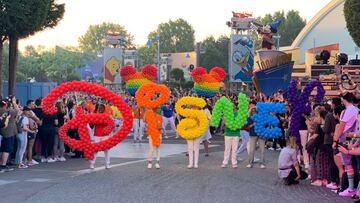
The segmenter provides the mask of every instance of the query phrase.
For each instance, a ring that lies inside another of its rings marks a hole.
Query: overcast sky
[[[53,29],[44,31],[20,42],[20,48],[29,45],[43,45],[47,47],[51,47],[57,45],[78,45],[78,37],[85,33],[89,25],[104,22],[118,23],[124,26],[135,38],[135,44],[142,45],[146,43],[148,33],[156,29],[157,25],[170,19],[183,18],[189,22],[195,30],[196,41],[200,41],[206,37],[212,35],[216,37],[224,34],[229,36],[230,30],[224,23],[230,19],[232,14],[231,11],[246,12],[252,12],[255,17],[260,16],[280,10],[288,11],[292,9],[299,10],[301,16],[308,21],[322,8],[332,0],[206,0],[183,0],[179,1],[167,0],[84,0],[60,0],[66,4],[66,11],[63,19],[58,26]]]

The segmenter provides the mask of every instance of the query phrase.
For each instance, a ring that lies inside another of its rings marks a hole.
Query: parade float
[[[237,13],[233,12],[233,16],[227,24],[232,30],[230,44],[230,62],[229,66],[230,82],[235,83],[233,82],[253,83],[257,91],[269,96],[270,96],[280,90],[286,91],[290,82],[294,63],[291,54],[276,50],[273,42],[274,34],[277,33],[277,28],[281,25],[282,21],[277,21],[264,25],[260,23],[248,13]],[[261,45],[261,49],[255,53],[255,43],[253,37],[256,34],[260,35],[262,40]]]

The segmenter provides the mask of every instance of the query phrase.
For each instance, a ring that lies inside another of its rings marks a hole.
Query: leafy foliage
[[[184,72],[183,70],[178,68],[173,68],[175,69],[172,69],[170,73],[170,77],[176,81],[181,82],[179,81],[183,81],[185,80],[184,76]]]
[[[360,1],[358,0],[346,0],[345,3],[344,8],[344,12],[347,28],[351,36],[358,47],[360,47]]]
[[[156,50],[154,46],[143,46],[138,49],[139,65],[141,67],[142,67],[148,64],[155,64]]]
[[[181,18],[174,21],[170,20],[168,22],[159,24],[158,28],[160,37],[160,49],[161,53],[169,53],[188,52],[194,50],[195,38],[194,34],[195,32],[192,26],[188,22]],[[147,36],[155,43],[152,45],[157,47],[157,31],[153,31]]]
[[[288,46],[292,44],[292,43],[303,28],[306,24],[306,20],[302,18],[299,14],[299,12],[294,10],[291,10],[286,13],[283,11],[278,11],[273,14],[267,14],[263,17],[259,17],[257,20],[260,22],[265,25],[272,22],[279,20],[283,21],[279,28],[277,33],[281,36],[280,41],[280,46]],[[256,38],[258,39],[256,44],[259,45],[261,39]],[[259,47],[258,45],[257,48]]]
[[[104,38],[105,38],[108,31],[119,32],[121,36],[123,36],[127,42],[128,45],[132,45],[132,42],[134,38],[125,28],[125,27],[119,24],[111,23],[107,23],[103,22],[103,23],[95,25],[90,25],[88,29],[84,35],[83,35],[78,39],[81,50],[85,52],[102,53],[102,52],[104,45]]]

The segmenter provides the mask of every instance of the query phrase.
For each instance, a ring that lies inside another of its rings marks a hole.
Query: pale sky
[[[58,2],[64,2],[66,6],[65,16],[58,26],[53,29],[46,30],[28,38],[20,41],[20,49],[27,45],[43,45],[47,47],[52,47],[56,45],[66,46],[69,45],[74,46],[78,45],[78,37],[85,33],[89,25],[104,22],[118,23],[124,26],[135,38],[135,44],[140,45],[144,45],[147,41],[147,35],[152,31],[156,29],[158,24],[162,22],[166,22],[170,19],[184,18],[193,26],[195,33],[196,41],[200,41],[211,35],[217,37],[223,34],[230,35],[230,30],[225,23],[231,19],[232,11],[243,12],[252,12],[255,17],[260,16],[280,10],[288,11],[292,9],[299,10],[301,16],[308,21],[322,8],[332,0],[206,0],[180,0],[178,1],[168,0],[71,0],[61,0]]]

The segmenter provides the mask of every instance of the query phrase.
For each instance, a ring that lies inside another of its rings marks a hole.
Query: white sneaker
[[[48,158],[47,161],[48,163],[52,163],[56,162],[56,160],[51,158]]]
[[[92,169],[96,168],[95,167],[94,164],[91,163],[89,168]]]
[[[190,169],[194,167],[192,165],[188,165],[187,168]]]
[[[263,164],[261,164],[260,167],[261,169],[265,169],[267,167]]]
[[[48,160],[44,158],[41,158],[41,163],[46,163]]]
[[[34,165],[36,165],[40,163],[35,160],[33,158],[31,164]]]
[[[245,167],[248,168],[252,168],[252,166],[253,165],[249,164]]]
[[[276,150],[272,147],[268,148],[268,149],[272,151]]]
[[[66,160],[66,158],[65,157],[61,157],[57,159],[61,162],[67,161]]]
[[[150,169],[152,168],[152,163],[148,163],[148,164],[147,168]]]
[[[156,163],[155,166],[156,169],[160,169],[160,164],[158,163]]]
[[[198,165],[194,165],[194,168],[197,169],[199,168]]]
[[[105,165],[105,169],[110,169],[110,163],[106,163]]]
[[[222,168],[227,168],[227,165],[226,164],[222,164],[221,167]]]

